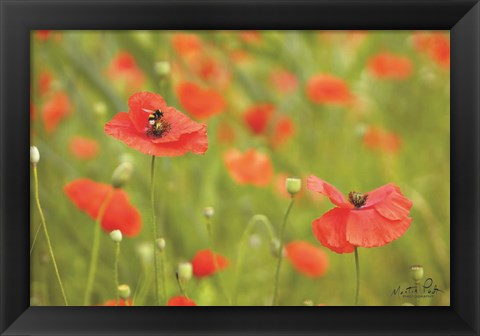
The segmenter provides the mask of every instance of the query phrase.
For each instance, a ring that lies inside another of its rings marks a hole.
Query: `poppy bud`
[[[185,283],[189,281],[192,277],[193,273],[193,268],[191,263],[189,262],[180,262],[178,266],[178,277],[180,281]]]
[[[125,300],[129,298],[131,294],[131,290],[129,286],[125,284],[123,284],[118,286],[118,293],[120,297],[121,298]]]
[[[158,250],[160,251],[164,251],[164,250],[166,246],[166,242],[164,238],[160,238],[156,239],[156,245]]]
[[[95,102],[93,106],[93,110],[95,114],[99,117],[103,117],[106,113],[107,108],[104,102]]]
[[[120,243],[122,241],[123,235],[122,237],[122,232],[119,230],[114,230],[110,232],[110,236],[113,241],[117,243]]]
[[[313,306],[314,304],[312,300],[308,299],[306,300],[302,303],[306,306]]]
[[[412,265],[410,268],[412,279],[416,282],[420,281],[423,277],[424,273],[423,266],[421,265]]]
[[[170,63],[167,61],[158,61],[160,62],[156,62],[154,67],[155,71],[159,76],[163,78],[169,75],[170,71]]]
[[[120,188],[125,185],[128,180],[130,179],[133,169],[133,165],[129,162],[123,162],[115,169],[112,175],[112,184],[114,188]]]
[[[204,216],[208,219],[212,218],[213,217],[215,212],[213,207],[205,207],[204,210]]]
[[[36,164],[38,163],[40,158],[40,154],[37,147],[35,146],[30,146],[30,160],[32,164]]]
[[[252,234],[249,238],[249,245],[254,248],[257,248],[261,246],[262,242],[262,240],[260,236],[256,234]]]
[[[134,159],[132,155],[128,153],[122,153],[118,158],[119,163],[121,163],[128,162],[133,164],[134,163]]]
[[[280,247],[280,241],[277,239],[275,238],[271,240],[270,245],[270,249],[272,254],[275,258],[279,258],[280,256],[280,251],[279,253]]]
[[[297,177],[290,177],[286,179],[286,188],[287,190],[290,194],[292,196],[299,192],[301,189],[301,179]]]

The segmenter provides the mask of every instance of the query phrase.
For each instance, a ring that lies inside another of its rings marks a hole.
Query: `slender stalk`
[[[38,235],[42,227],[42,226],[41,222],[37,227],[35,231],[35,233],[33,241],[31,245],[30,251],[30,255],[32,254],[34,247],[35,246]]]
[[[107,196],[100,207],[98,215],[96,219],[94,230],[94,235],[93,239],[91,256],[90,261],[87,279],[87,283],[84,296],[84,306],[90,305],[90,301],[98,262],[99,249],[100,245],[101,231],[101,221],[103,218],[106,208],[110,201],[113,195],[113,188]]]
[[[288,218],[288,216],[293,206],[294,202],[294,197],[292,196],[288,207],[284,215],[280,236],[280,240],[279,255],[276,270],[275,279],[274,292],[273,297],[272,304],[274,307],[277,303],[278,297],[278,291],[279,277],[283,256],[284,240],[284,236],[286,225]]]
[[[154,189],[155,171],[155,156],[152,156],[151,163],[151,183],[150,188],[151,192],[150,196],[151,200],[152,216],[152,224],[153,244],[154,262],[155,284],[155,292],[156,304],[160,306],[160,288],[158,266],[157,249],[156,245],[157,233],[157,229],[155,207],[155,193]]]
[[[53,251],[50,239],[47,228],[45,219],[42,208],[40,203],[38,185],[38,177],[36,164],[33,164],[34,185],[35,189],[35,198],[37,207],[40,215],[41,221],[45,235],[50,255],[55,271],[57,280],[60,287],[64,302],[65,306],[68,306],[68,302],[66,296],[62,281],[61,280],[56,261]]]
[[[257,222],[264,224],[269,236],[271,242],[275,237],[274,231],[271,223],[267,217],[261,214],[257,214],[252,216],[247,225],[243,233],[240,243],[238,255],[235,272],[234,285],[232,304],[235,306],[237,302],[238,290],[238,286],[240,274],[241,267],[243,263],[243,259],[245,254],[245,248],[249,236],[253,230],[254,226]]]
[[[120,300],[118,288],[119,286],[119,277],[118,270],[119,266],[120,246],[120,242],[115,242],[115,253],[114,272],[115,291],[116,295],[116,303],[117,307],[119,304],[119,300]]]
[[[159,252],[160,254],[161,271],[162,281],[162,292],[166,302],[167,298],[166,279],[166,254],[165,256],[166,251],[164,250]]]
[[[357,307],[359,299],[360,281],[360,274],[359,263],[358,250],[356,246],[354,248],[355,259],[356,271],[356,285],[355,304]]]

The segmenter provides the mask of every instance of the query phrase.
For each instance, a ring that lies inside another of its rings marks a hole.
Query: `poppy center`
[[[355,206],[355,208],[359,208],[363,206],[366,203],[368,196],[369,195],[358,192],[353,191],[348,194],[349,202]]]
[[[156,110],[149,114],[146,131],[147,136],[155,138],[160,138],[167,134],[170,130],[171,126],[164,118],[164,113],[160,110]]]

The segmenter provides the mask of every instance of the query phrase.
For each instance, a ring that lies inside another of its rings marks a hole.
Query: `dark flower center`
[[[359,208],[363,206],[366,202],[368,197],[368,195],[353,191],[348,194],[349,202],[355,206],[355,208]]]
[[[160,138],[167,134],[171,130],[171,125],[164,118],[164,113],[160,110],[156,110],[150,114],[148,119],[146,132],[147,136],[155,138]]]

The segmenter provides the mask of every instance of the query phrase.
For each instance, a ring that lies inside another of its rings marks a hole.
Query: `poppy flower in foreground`
[[[97,218],[101,207],[113,188],[113,194],[108,204],[105,209],[101,222],[102,229],[109,233],[114,230],[120,230],[123,235],[130,237],[136,236],[140,231],[142,226],[141,219],[139,212],[130,202],[127,194],[123,189],[115,188],[108,184],[96,182],[88,179],[78,179],[71,182],[64,187],[64,191],[73,203],[81,210],[89,215],[93,219]]]
[[[383,52],[373,56],[368,61],[368,69],[371,74],[376,77],[380,79],[396,79],[400,80],[408,78],[412,73],[412,66],[411,62],[408,57],[387,52]]]
[[[134,94],[128,100],[129,112],[121,112],[115,115],[112,120],[105,124],[105,133],[123,142],[130,147],[148,155],[161,156],[179,156],[189,152],[196,154],[204,154],[208,147],[208,143],[206,125],[195,122],[173,107],[169,107],[160,95],[149,92],[142,92]]]
[[[177,296],[170,298],[167,304],[167,306],[197,306],[195,302],[192,300],[184,296]]]
[[[229,261],[224,257],[220,254],[214,253],[210,250],[201,250],[196,253],[191,262],[193,268],[193,272],[194,276],[199,277],[205,277],[213,274],[217,271],[223,270],[225,268],[229,265]],[[214,264],[216,260],[216,265]]]
[[[63,91],[59,91],[54,94],[43,104],[42,109],[42,120],[44,124],[45,129],[48,133],[52,133],[56,129],[58,125],[61,121],[72,113],[72,106],[69,98],[67,94]]]
[[[98,154],[99,150],[99,145],[97,141],[93,139],[88,138],[79,136],[76,136],[71,138],[69,145],[70,151],[76,158],[85,160],[94,158]]]
[[[305,275],[314,278],[323,276],[326,272],[328,270],[329,262],[327,254],[319,248],[305,241],[295,241],[288,243],[285,247],[287,256],[296,270]]]
[[[315,103],[320,104],[347,105],[351,102],[353,97],[346,82],[344,80],[329,74],[318,74],[313,76],[308,80],[306,90],[307,95],[310,100]]]
[[[355,246],[366,247],[375,247],[382,246],[402,236],[410,226],[412,219],[408,216],[413,203],[403,195],[398,187],[391,183],[366,193],[350,192],[347,201],[338,189],[317,177],[311,175],[307,180],[307,188],[327,196],[336,207],[312,222],[313,233],[322,245],[337,253],[352,253]]]
[[[273,168],[269,157],[265,154],[261,153],[254,149],[249,149],[242,154],[238,149],[231,149],[224,154],[224,159],[228,172],[234,181],[240,184],[249,184],[257,186],[267,186],[273,175]]]
[[[199,119],[205,119],[220,113],[225,109],[226,103],[222,96],[216,90],[202,87],[194,83],[188,82],[182,82],[176,88],[176,92],[181,106],[190,114]]]
[[[126,300],[122,299],[119,299],[118,304],[118,306],[133,306],[133,304],[131,299]],[[109,300],[103,303],[101,306],[117,306],[117,300],[113,299],[111,300]]]
[[[369,126],[366,132],[363,137],[363,142],[366,146],[368,148],[372,150],[377,150],[388,153],[397,153],[401,149],[402,143],[401,138],[397,134],[376,126]]]

